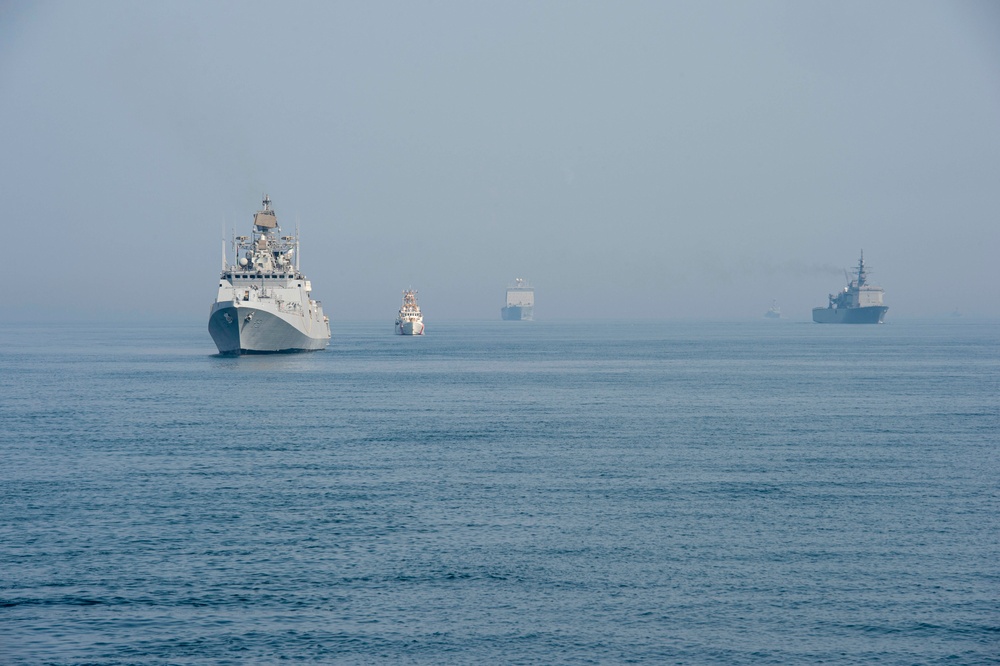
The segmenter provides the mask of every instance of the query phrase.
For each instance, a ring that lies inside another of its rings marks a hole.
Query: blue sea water
[[[336,324],[330,349],[312,354],[219,358],[203,324],[147,327],[2,325],[0,334],[0,661],[7,664],[480,663],[529,664],[675,663],[680,664],[998,664],[1000,641],[1000,328],[996,322],[947,320],[866,326],[828,326],[791,322],[430,322],[424,338],[395,337],[389,324]]]

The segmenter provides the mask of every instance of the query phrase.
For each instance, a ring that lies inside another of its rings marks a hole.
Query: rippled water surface
[[[424,338],[393,337],[391,325],[338,324],[327,352],[222,359],[202,325],[147,328],[0,325],[0,650],[4,663],[127,664],[317,662],[368,663],[827,663],[995,663],[1000,647],[1000,325],[962,320],[831,327],[795,322],[663,323],[430,322]]]

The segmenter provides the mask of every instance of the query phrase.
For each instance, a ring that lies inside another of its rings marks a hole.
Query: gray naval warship
[[[848,284],[839,294],[829,294],[828,307],[818,307],[813,309],[813,321],[817,323],[861,324],[882,324],[888,307],[883,305],[884,290],[880,287],[868,284],[862,249],[855,279],[849,280]]]
[[[298,236],[283,235],[266,193],[263,199],[263,209],[255,213],[250,236],[234,236],[232,241],[235,263],[229,264],[223,247],[222,268],[217,298],[211,307],[208,329],[220,353],[226,355],[292,352],[320,350],[327,346],[331,337],[329,319],[324,314],[320,302],[310,298],[311,284],[299,270]]]

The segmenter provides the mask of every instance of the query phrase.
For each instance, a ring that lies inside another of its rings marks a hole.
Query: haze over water
[[[19,319],[133,317],[200,319],[214,294],[223,228],[245,234],[263,193],[269,193],[283,225],[301,227],[303,267],[334,320],[374,321],[393,311],[402,288],[417,288],[426,311],[448,319],[493,319],[512,278],[528,277],[538,289],[538,318],[595,318],[740,319],[760,316],[776,299],[784,314],[802,319],[841,284],[863,248],[875,282],[886,288],[891,319],[950,314],[1000,316],[1000,269],[996,260],[1000,199],[1000,12],[993,2],[506,2],[502,3],[12,2],[0,12],[0,120],[7,132],[0,167],[11,274],[30,279],[30,288],[6,291],[3,306]]]

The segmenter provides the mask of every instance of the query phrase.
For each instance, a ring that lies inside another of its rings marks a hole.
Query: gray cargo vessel
[[[883,304],[884,290],[880,287],[868,284],[862,249],[857,271],[857,277],[849,281],[847,286],[838,294],[829,294],[828,307],[818,307],[813,309],[813,321],[817,323],[852,324],[882,324],[888,307]]]
[[[521,278],[516,278],[514,284],[507,288],[505,306],[501,310],[501,316],[503,320],[512,321],[529,321],[533,319],[534,294],[533,288],[529,286],[526,280]]]

